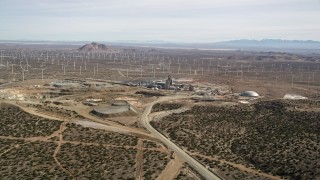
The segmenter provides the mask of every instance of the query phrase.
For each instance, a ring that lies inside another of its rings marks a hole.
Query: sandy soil
[[[142,176],[143,174],[143,140],[139,139],[137,146],[136,164],[136,176],[135,174],[136,180],[140,180],[144,177]]]
[[[37,109],[30,107],[26,107],[21,105],[15,101],[4,101],[4,102],[18,107],[24,111],[31,114],[41,117],[48,119],[61,121],[62,120],[56,117],[50,116],[37,111]]]
[[[75,177],[70,171],[63,167],[59,160],[56,158],[58,157],[56,157],[60,150],[63,139],[63,135],[62,134],[63,132],[66,128],[66,123],[64,123],[66,122],[62,123],[59,130],[59,135],[58,133],[59,139],[58,144],[54,152],[53,157],[55,161],[62,170],[68,174],[74,179],[75,179]]]

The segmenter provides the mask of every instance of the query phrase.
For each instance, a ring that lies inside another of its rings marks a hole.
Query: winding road
[[[163,135],[155,129],[150,125],[150,121],[148,117],[154,104],[165,101],[171,100],[182,99],[188,97],[186,96],[178,95],[174,97],[165,97],[148,104],[145,110],[142,115],[141,119],[141,123],[157,138],[160,140],[171,149],[181,158],[186,162],[195,170],[200,174],[206,179],[211,180],[220,180],[220,178],[215,174],[210,171],[200,163],[193,158]]]

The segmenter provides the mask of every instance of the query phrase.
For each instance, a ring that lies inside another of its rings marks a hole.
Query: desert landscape
[[[1,179],[164,179],[319,179],[319,128],[320,110],[319,99],[320,75],[319,64],[320,54],[299,54],[270,52],[173,49],[134,47],[120,48],[97,43],[91,43],[80,47],[40,47],[29,45],[1,46],[0,125],[0,143]]]
[[[127,0],[54,0],[0,0],[0,180],[70,180],[236,180],[320,180],[320,0],[278,0],[264,1],[242,0],[141,0],[137,1]]]

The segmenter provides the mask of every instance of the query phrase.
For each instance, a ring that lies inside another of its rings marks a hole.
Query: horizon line
[[[205,42],[201,41],[197,42],[187,41],[175,41],[159,40],[153,39],[155,40],[97,40],[50,40],[40,39],[42,40],[30,39],[0,39],[0,43],[3,41],[13,42],[17,41],[18,42],[101,42],[120,43],[168,43],[172,43],[191,44],[201,44],[216,43],[220,43],[236,41],[254,41],[261,42],[267,40],[287,41],[294,41],[309,42],[313,42],[320,43],[320,40],[306,39],[286,39],[272,38],[252,39],[253,38],[248,39],[244,38],[239,38],[241,39],[233,39],[221,41],[209,41]]]

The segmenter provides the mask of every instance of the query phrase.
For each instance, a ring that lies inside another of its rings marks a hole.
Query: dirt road
[[[220,178],[215,174],[211,172],[200,163],[193,158],[175,144],[168,139],[150,125],[148,115],[149,115],[154,104],[165,101],[185,98],[188,96],[183,96],[176,95],[178,96],[170,97],[165,97],[161,98],[158,100],[148,104],[141,118],[141,122],[153,135],[159,139],[171,149],[194,169],[206,179],[211,180],[219,180]]]

